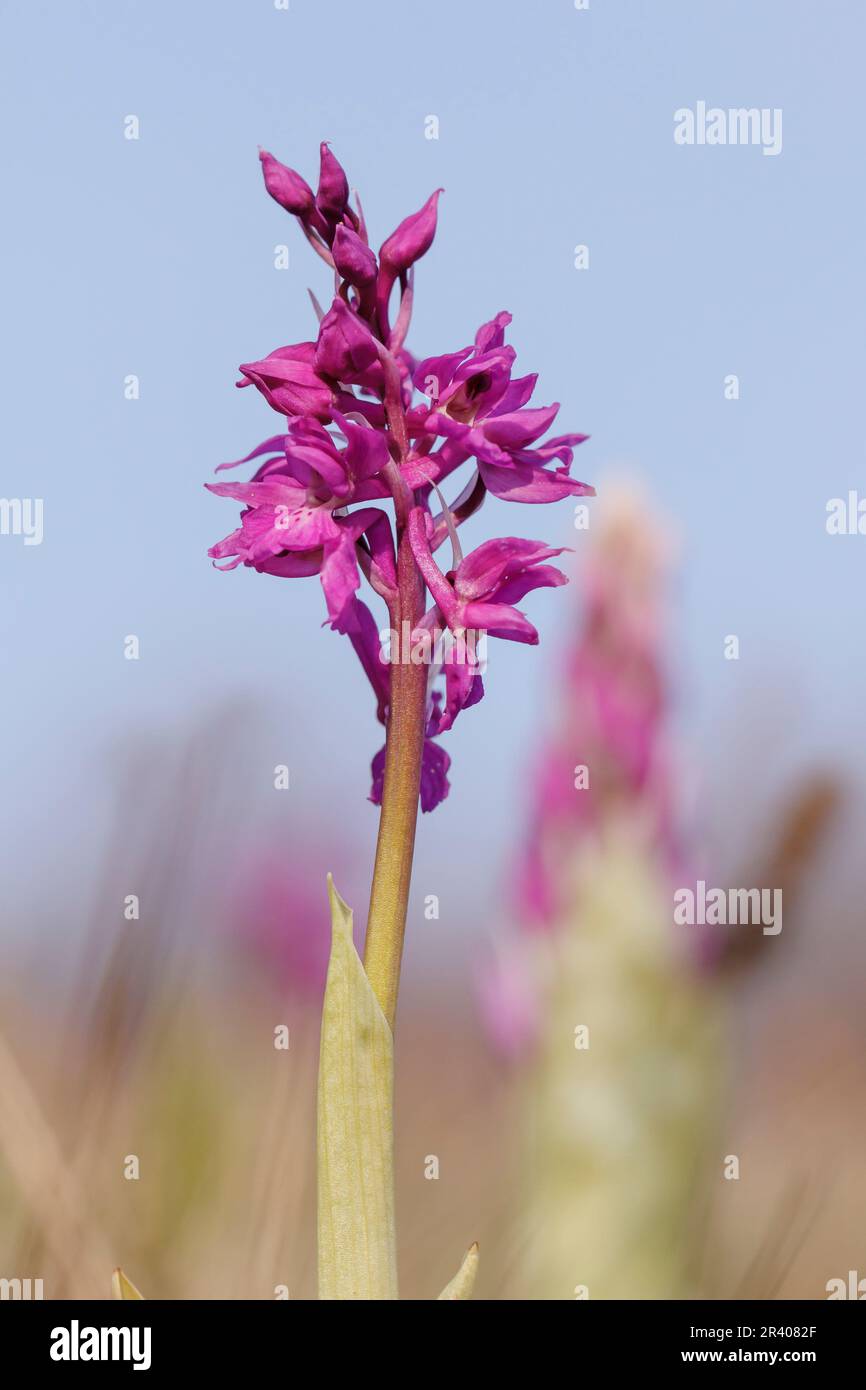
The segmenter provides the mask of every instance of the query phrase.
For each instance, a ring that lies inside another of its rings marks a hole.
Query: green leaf
[[[112,1277],[112,1298],[116,1300],[137,1300],[144,1301],[143,1296],[133,1283],[128,1279],[120,1268],[115,1268]]]
[[[332,922],[332,942],[322,1020],[318,1091],[318,1252],[319,1298],[327,1300],[397,1300],[397,1283],[393,1169],[393,1036],[354,947],[351,912],[327,876]]]
[[[471,1299],[479,1264],[479,1245],[475,1241],[469,1248],[456,1275],[446,1286],[440,1294],[437,1301],[448,1301],[467,1300]]]

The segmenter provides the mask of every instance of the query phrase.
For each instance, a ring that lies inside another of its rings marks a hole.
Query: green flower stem
[[[398,647],[391,664],[391,699],[387,726],[384,786],[364,953],[364,968],[390,1027],[394,1029],[406,917],[411,878],[419,799],[427,698],[427,666],[412,663],[403,647],[404,623],[409,634],[423,615],[423,588],[404,524],[399,544],[397,562],[398,592],[391,616]]]

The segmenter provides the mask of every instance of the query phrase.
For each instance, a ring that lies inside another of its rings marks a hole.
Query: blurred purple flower
[[[598,530],[584,558],[583,586],[584,611],[579,635],[567,652],[560,690],[560,718],[537,757],[532,798],[532,813],[519,876],[519,897],[526,922],[541,926],[553,923],[564,887],[559,865],[569,860],[579,837],[618,810],[643,816],[651,839],[671,863],[675,842],[672,823],[670,760],[664,727],[666,703],[660,656],[662,641],[662,582],[666,558],[664,534],[647,526],[646,513],[631,492],[611,490],[598,521]]]
[[[478,1001],[482,1019],[489,1039],[496,1052],[508,1062],[516,1062],[528,1053],[536,1042],[540,1027],[538,994],[531,976],[531,963],[520,939],[510,938],[497,943],[496,949],[490,952],[476,974]]]
[[[297,850],[287,864],[285,850],[264,850],[245,864],[231,900],[228,925],[235,945],[252,952],[281,988],[317,1000],[324,991],[330,951],[330,929],[327,911],[323,906],[320,886],[327,869],[323,865],[320,872],[313,870],[317,855],[311,845]]]

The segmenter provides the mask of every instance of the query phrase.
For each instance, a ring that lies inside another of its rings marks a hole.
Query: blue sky
[[[0,865],[8,894],[32,893],[32,871],[62,870],[72,885],[103,831],[112,752],[137,733],[197,720],[217,701],[247,694],[271,713],[272,735],[237,792],[241,808],[260,791],[274,762],[289,761],[294,775],[287,830],[315,804],[357,821],[372,845],[376,816],[365,803],[368,764],[380,740],[363,680],[344,641],[323,628],[319,585],[212,571],[205,549],[233,526],[233,507],[203,492],[212,468],[271,433],[272,416],[258,396],[234,390],[236,365],[311,332],[307,285],[327,294],[326,274],[260,184],[257,144],[314,177],[319,139],[328,138],[360,191],[375,242],[442,184],[439,237],[418,271],[411,346],[420,356],[458,348],[499,308],[510,308],[520,368],[540,372],[539,399],[562,401],[561,428],[589,431],[574,471],[598,486],[623,469],[638,476],[681,540],[669,654],[679,726],[699,758],[718,759],[726,729],[766,718],[779,745],[740,770],[744,801],[777,763],[852,757],[863,703],[863,537],[828,537],[825,503],[865,484],[860,406],[863,378],[862,7],[852,4],[596,0],[582,13],[568,0],[441,0],[435,7],[293,0],[287,13],[265,0],[38,3],[2,7],[1,135],[5,170],[2,496],[44,498],[45,540],[37,548],[0,536],[0,612],[5,720]],[[487,700],[448,737],[454,762],[450,802],[422,824],[416,894],[453,882],[479,918],[521,822],[524,773],[574,607],[544,592],[530,602],[543,638],[538,652],[499,645],[492,653]],[[673,140],[673,111],[697,103],[783,109],[783,151],[773,159],[753,147],[679,147]],[[473,537],[511,532],[570,542],[570,509],[524,509],[490,500]],[[140,662],[122,660],[125,634],[140,636]],[[723,638],[740,636],[740,662],[724,662]],[[290,270],[274,270],[274,245],[290,244]],[[573,269],[575,244],[590,246],[590,269]],[[140,376],[140,400],[123,399],[126,374]],[[724,400],[726,374],[739,375],[740,399]],[[140,118],[140,140],[123,139],[126,115]],[[425,117],[439,117],[439,140],[424,139]]]

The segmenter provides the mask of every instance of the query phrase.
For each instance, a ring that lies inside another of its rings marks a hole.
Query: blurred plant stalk
[[[677,957],[672,936],[669,888],[634,825],[608,825],[602,838],[586,848],[575,867],[573,904],[551,935],[538,939],[536,967],[542,973],[543,1017],[534,1065],[526,1079],[526,1113],[534,1143],[530,1156],[529,1221],[533,1232],[527,1268],[532,1296],[546,1299],[668,1299],[689,1296],[697,1180],[712,1130],[718,1061],[716,1021],[707,989]]]
[[[494,1014],[501,1041],[527,1057],[521,1106],[532,1145],[527,1161],[529,1242],[525,1268],[532,1296],[545,1299],[683,1297],[688,1293],[695,1187],[715,1108],[718,1046],[712,988],[701,966],[702,942],[673,921],[673,880],[684,869],[672,813],[672,775],[664,728],[666,697],[661,658],[668,541],[664,528],[635,489],[607,489],[586,559],[581,631],[566,654],[558,717],[539,758],[534,812],[521,869],[522,928],[513,945]]]

